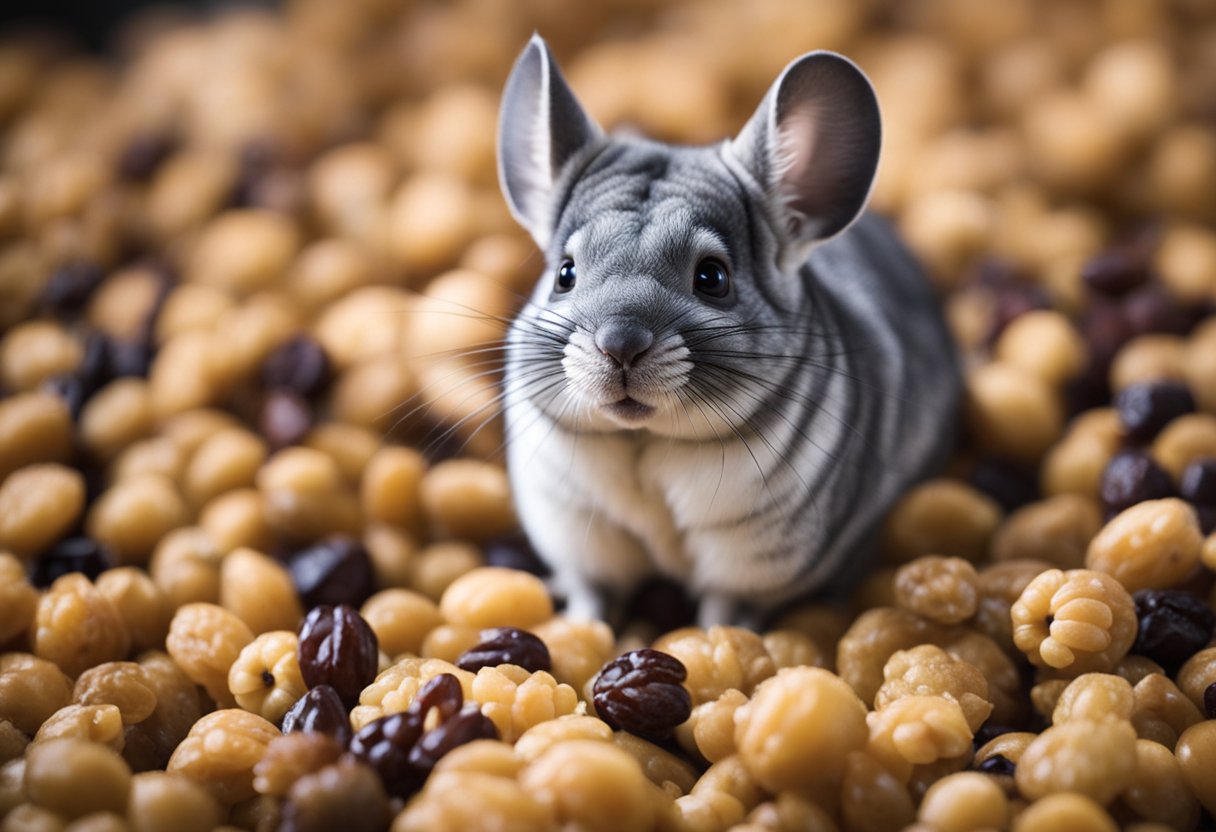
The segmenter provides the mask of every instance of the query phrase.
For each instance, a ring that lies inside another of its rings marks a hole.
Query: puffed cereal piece
[[[691,627],[675,630],[660,637],[653,645],[653,649],[669,654],[682,662],[688,673],[685,685],[691,694],[694,706],[717,699],[725,690],[736,689],[749,696],[757,685],[775,674],[776,668],[760,637],[750,631],[734,627],[713,626],[706,631]]]
[[[1029,583],[1042,572],[1046,571],[1053,566],[1045,561],[1017,559],[988,565],[979,571],[978,578],[980,597],[977,612],[972,623],[975,629],[992,639],[1003,651],[1012,656],[1017,656],[1019,652],[1013,642],[1010,609]]]
[[[771,800],[756,807],[748,816],[749,826],[742,827],[749,832],[753,832],[753,826],[761,830],[771,830],[775,832],[837,832],[838,826],[824,809],[810,800],[790,792],[783,792]]]
[[[33,652],[40,657],[55,662],[67,674],[76,676],[88,668],[101,663],[125,658],[130,648],[130,637],[123,620],[113,603],[81,573],[71,573],[56,579],[39,601],[31,634]]]
[[[1216,683],[1216,645],[1199,651],[1186,662],[1175,676],[1178,686],[1198,709],[1202,710],[1204,706],[1204,693],[1211,684]]]
[[[22,757],[30,742],[30,738],[23,732],[11,723],[5,720],[0,720],[0,767],[11,761]]]
[[[146,572],[135,567],[118,567],[104,571],[96,580],[96,588],[113,603],[130,634],[132,653],[162,647],[168,632],[171,611],[163,594]]]
[[[303,609],[290,574],[283,565],[266,555],[248,548],[241,548],[230,552],[223,558],[220,569],[220,604],[244,622],[255,635],[278,630],[296,630],[303,616]]]
[[[1015,778],[1019,792],[1028,800],[1036,800],[1059,792],[1078,792],[1105,806],[1133,782],[1136,773],[1135,732],[1128,721],[1115,719],[1099,721],[1075,719],[1050,727],[1027,746],[1017,764]]]
[[[229,690],[241,708],[259,715],[277,725],[294,703],[307,692],[308,688],[303,679],[298,659],[298,636],[292,631],[270,631],[260,635],[243,648],[227,674]]]
[[[33,622],[40,593],[27,581],[26,572],[21,562],[11,554],[0,552],[0,644],[6,643],[27,630]]]
[[[893,774],[905,782],[911,775],[913,766],[934,763],[939,760],[956,758],[970,751],[973,734],[958,702],[938,696],[922,696],[912,695],[897,699],[882,709],[867,714],[869,737],[867,750]]]
[[[220,807],[207,791],[186,777],[159,771],[149,771],[133,775],[128,807],[128,816],[133,832],[209,832],[220,824],[222,819]]]
[[[883,669],[890,656],[899,651],[927,643],[941,643],[945,637],[944,628],[913,613],[895,607],[881,607],[868,610],[858,617],[839,641],[837,648],[837,669],[840,677],[851,685],[863,701],[872,702],[883,681]]]
[[[157,704],[156,694],[143,668],[136,662],[105,662],[87,670],[77,678],[73,694],[73,702],[83,705],[95,705],[110,704],[119,708],[124,724],[131,725],[144,721],[152,714]]]
[[[440,610],[449,623],[481,628],[510,626],[528,629],[553,617],[552,602],[543,582],[529,573],[507,568],[483,567],[467,572],[448,586],[439,602]]]
[[[714,766],[698,778],[698,772],[687,762],[649,741],[625,731],[617,731],[611,736],[614,744],[632,755],[638,762],[649,780],[657,786],[666,788],[672,787],[681,794],[691,793],[696,785],[701,784],[707,788],[734,788],[740,785],[737,771],[729,766],[719,769],[711,776]],[[747,777],[744,770],[742,777]]]
[[[1001,519],[1001,508],[995,501],[965,483],[948,479],[933,479],[910,489],[892,509],[883,528],[882,550],[887,561],[894,564],[906,563],[920,556],[933,554],[962,558],[975,562],[982,558]]]
[[[1216,720],[1205,720],[1187,729],[1180,738],[1175,748],[1175,754],[1184,778],[1195,796],[1209,813],[1216,813],[1216,785],[1213,781],[1212,772],[1216,770]]]
[[[1011,609],[1014,642],[1035,665],[1067,670],[1076,674],[1092,671],[1108,671],[1125,655],[1134,641],[1138,625],[1134,604],[1126,589],[1112,576],[1093,570],[1070,570],[1066,572],[1056,569],[1041,574],[1028,585]]]
[[[1186,579],[1198,563],[1203,540],[1194,509],[1188,503],[1176,498],[1142,501],[1125,510],[1108,522],[1089,544],[1085,562],[1087,568],[1113,575],[1131,593],[1142,589],[1171,587]]]
[[[255,796],[253,768],[264,757],[271,741],[280,735],[278,729],[264,718],[240,709],[222,709],[209,714],[198,720],[170,758],[167,768],[169,772],[178,772],[205,787],[221,805],[229,806]]]
[[[34,744],[64,737],[81,739],[108,746],[121,753],[125,744],[122,714],[117,706],[109,704],[93,705],[71,704],[57,710],[39,727],[33,739]]]
[[[553,675],[559,681],[570,685],[577,691],[582,691],[587,683],[598,673],[601,667],[615,656],[613,631],[608,625],[600,621],[583,621],[558,615],[532,628],[532,632],[545,643],[551,657]]]
[[[1190,413],[1176,418],[1163,428],[1150,447],[1151,456],[1178,482],[1185,467],[1197,459],[1216,456],[1216,415],[1205,413]]]
[[[0,547],[23,557],[29,558],[52,545],[74,526],[85,504],[85,486],[83,476],[77,471],[56,463],[42,463],[28,466],[15,471],[0,480]]]
[[[177,610],[172,620],[166,644],[169,655],[194,682],[203,686],[215,702],[221,706],[232,707],[237,703],[228,687],[229,671],[243,649],[254,640],[254,635],[244,623],[232,613],[214,604],[195,603],[184,606]]]
[[[532,673],[513,665],[501,665],[497,667],[482,667],[472,682],[472,697],[481,704],[483,714],[496,724],[501,739],[512,743],[532,726],[573,713],[578,703],[578,695],[570,685],[557,683],[551,674],[541,671]]]
[[[611,727],[597,717],[576,714],[564,716],[548,721],[539,723],[525,731],[516,742],[514,748],[516,754],[522,759],[528,762],[534,761],[554,745],[567,741],[580,740],[610,742],[614,741],[614,733]]]
[[[827,660],[818,643],[807,634],[791,629],[769,631],[763,634],[762,640],[766,650],[773,660],[776,669],[801,666],[828,667]]]
[[[699,753],[706,761],[713,763],[735,753],[735,712],[749,700],[740,690],[729,689],[716,699],[694,707],[689,719],[676,729],[676,736],[681,745],[691,752]]]
[[[253,787],[260,794],[275,797],[285,797],[293,785],[302,777],[337,761],[345,750],[339,742],[329,735],[318,731],[293,731],[270,740],[264,755],[253,767]]]
[[[1184,778],[1180,764],[1170,749],[1151,740],[1137,739],[1136,744],[1136,773],[1133,781],[1120,795],[1121,801],[1143,820],[1164,824],[1172,829],[1194,829],[1199,820],[1200,806]]]
[[[389,588],[372,595],[362,606],[360,613],[376,635],[381,649],[390,656],[399,656],[403,654],[420,655],[424,640],[428,633],[443,623],[443,618],[436,604],[420,593],[398,588]]]
[[[1057,568],[1066,569],[1081,568],[1085,563],[1085,555],[1090,542],[1103,526],[1101,507],[1096,500],[1079,494],[1063,493],[1025,505],[1009,515],[997,530],[992,540],[991,555],[994,562],[1018,560],[1042,560]]]
[[[929,695],[942,696],[958,703],[973,733],[991,714],[993,707],[987,698],[989,686],[983,675],[974,665],[950,655],[935,645],[926,644],[894,653],[883,668],[884,681],[874,699],[874,709],[880,710],[900,698],[913,695]]]
[[[624,829],[646,830],[654,823],[653,787],[634,758],[626,752],[609,743],[575,740],[554,745],[526,768],[520,775],[520,783],[528,794],[552,812],[558,823],[589,832],[613,832]]]
[[[1204,713],[1181,691],[1177,685],[1161,672],[1147,674],[1135,684],[1133,690],[1134,704],[1130,719],[1140,738],[1152,740],[1172,749],[1181,735],[1190,727],[1204,719]]]
[[[429,777],[424,789],[394,820],[390,832],[459,832],[476,829],[494,829],[500,832],[556,832],[558,827],[553,805],[542,801],[513,779],[472,772],[436,772]],[[603,819],[613,817],[618,807],[610,805],[601,816],[602,823],[612,823]],[[553,803],[558,803],[562,797],[549,790]],[[592,828],[612,829],[611,824]],[[594,809],[587,809],[588,813],[594,814]]]
[[[816,668],[787,668],[759,684],[749,702],[738,709],[735,715],[735,745],[749,771],[762,786],[772,792],[790,789],[803,792],[823,782],[838,783],[841,771],[819,765],[820,760],[863,748],[868,737],[865,706],[846,682],[827,671]]]
[[[411,658],[404,658],[383,671],[360,693],[359,704],[351,712],[352,727],[357,731],[370,722],[381,717],[404,711],[425,683],[436,676],[446,673],[455,676],[461,685],[466,701],[473,699],[473,674],[459,668],[449,662],[438,659]]]
[[[1015,817],[1012,826],[1013,832],[1055,832],[1060,829],[1072,832],[1117,832],[1118,827],[1101,805],[1081,794],[1069,793],[1060,793],[1050,795],[1034,803]]]
[[[516,779],[528,762],[517,753],[515,747],[499,740],[479,739],[457,747],[440,759],[436,764],[432,775],[447,772],[462,772],[484,774],[512,779]]]
[[[60,738],[36,744],[30,749],[26,759],[24,780],[26,793],[32,803],[57,813],[68,819],[73,819],[99,811],[111,811],[121,814],[126,812],[131,779],[131,769],[113,748],[79,739]]]
[[[863,751],[852,751],[844,760],[844,775],[840,789],[840,812],[848,828],[860,830],[901,829],[912,823],[916,815],[916,809],[907,787],[873,756]]]
[[[900,567],[895,576],[895,600],[898,605],[915,613],[942,624],[956,624],[971,618],[976,612],[978,602],[977,573],[971,563],[963,559],[926,555]]]
[[[1123,678],[1113,674],[1101,673],[1087,673],[1065,683],[1051,712],[1051,722],[1056,725],[1075,720],[1101,721],[1107,719],[1126,721],[1131,719],[1135,704],[1135,697],[1132,686]]]
[[[918,819],[939,832],[968,832],[979,829],[1002,829],[1007,823],[1008,803],[1005,794],[993,778],[977,772],[960,772],[947,776],[930,786],[921,802],[917,815]]]
[[[708,791],[682,796],[675,800],[674,807],[677,827],[685,832],[714,832],[722,829],[733,828],[735,824],[743,820],[746,809],[736,797],[719,792]]]

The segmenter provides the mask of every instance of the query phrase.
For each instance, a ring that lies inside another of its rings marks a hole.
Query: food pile
[[[13,37],[0,44],[0,830],[15,830],[727,830],[1187,830],[1216,825],[1216,9],[1204,0],[905,0],[399,2],[292,0],[277,12],[230,10],[200,20],[161,10],[130,21],[111,60],[79,55],[51,37]],[[643,587],[618,628],[564,618],[517,526],[504,470],[496,388],[505,326],[544,266],[496,189],[493,146],[498,90],[534,27],[549,40],[588,110],[604,123],[673,141],[709,142],[735,133],[786,61],[813,47],[843,50],[873,78],[885,113],[884,157],[872,205],[892,218],[929,270],[964,358],[968,391],[950,468],[904,495],[883,528],[874,570],[849,600],[797,604],[760,632],[691,628],[690,600],[662,581]]]

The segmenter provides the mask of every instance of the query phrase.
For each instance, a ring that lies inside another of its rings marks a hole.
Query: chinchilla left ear
[[[596,146],[603,133],[584,111],[567,84],[543,39],[534,35],[514,66],[505,88],[498,125],[498,169],[500,184],[513,216],[528,230],[541,248],[546,248],[553,230],[552,204],[553,188],[567,164]]]
[[[782,260],[791,265],[801,261],[811,245],[840,233],[860,215],[868,199],[876,172],[881,142],[881,121],[876,96],[867,78],[855,64],[838,54],[821,51],[807,54],[790,63],[774,83],[754,115],[730,146],[728,152],[746,169],[765,192],[782,241]]]

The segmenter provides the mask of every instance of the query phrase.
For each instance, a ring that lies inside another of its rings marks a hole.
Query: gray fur
[[[547,269],[510,331],[505,391],[509,471],[522,522],[541,556],[550,563],[576,614],[601,615],[604,594],[621,596],[656,570],[680,580],[701,600],[701,623],[732,621],[831,585],[858,563],[870,533],[900,492],[939,463],[948,444],[959,388],[956,358],[934,297],[916,264],[881,219],[861,214],[877,162],[878,116],[868,82],[846,59],[817,52],[791,63],[736,141],[708,147],[674,147],[639,139],[605,137],[579,109],[541,40],[532,40],[508,83],[500,127],[500,175],[510,203],[545,250]],[[726,263],[733,288],[721,301],[694,293],[691,275],[705,256]],[[536,100],[561,100],[560,110],[577,128],[543,122]],[[570,292],[555,292],[554,275],[565,257],[577,266],[577,282]],[[556,165],[548,148],[565,147]],[[523,136],[540,142],[530,152]]]

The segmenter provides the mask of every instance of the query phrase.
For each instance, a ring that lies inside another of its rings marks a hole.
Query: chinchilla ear
[[[772,86],[755,114],[729,147],[729,152],[746,168],[766,192],[772,213],[784,234],[782,260],[801,260],[811,245],[840,233],[860,215],[869,197],[879,157],[881,138],[881,122],[876,96],[867,78],[854,63],[835,53],[820,51],[806,54],[789,64]]]
[[[498,125],[498,168],[500,183],[512,214],[532,235],[544,250],[553,231],[552,190],[564,167],[575,157],[594,146],[602,135],[601,129],[587,116],[567,84],[543,39],[534,35],[514,66],[505,88]]]

